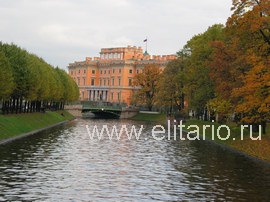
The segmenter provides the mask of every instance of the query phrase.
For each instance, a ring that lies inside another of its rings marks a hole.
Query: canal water
[[[204,141],[184,141],[166,140],[158,141],[153,138],[151,132],[153,125],[143,122],[135,122],[124,120],[105,120],[90,119],[86,120],[76,120],[64,126],[17,141],[7,145],[0,146],[0,201],[186,201],[270,201],[270,167],[266,165],[227,151],[217,146]],[[111,140],[107,137],[100,140],[96,138],[90,139],[85,126],[87,125],[91,128],[96,125],[99,129],[103,124],[107,124],[110,131],[114,125],[119,128],[125,124],[129,130],[133,124],[138,129],[143,125],[143,130],[139,140],[133,138],[129,140],[124,134],[119,141],[115,138]]]

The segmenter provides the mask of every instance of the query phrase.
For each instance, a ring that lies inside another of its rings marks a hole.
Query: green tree
[[[21,111],[22,105],[22,100],[26,97],[31,93],[31,86],[33,86],[34,82],[33,75],[30,68],[28,67],[27,62],[27,51],[22,49],[17,46],[13,44],[9,45],[10,44],[1,44],[0,48],[4,53],[8,59],[11,66],[14,78],[14,82],[15,84],[14,89],[11,95],[11,99],[7,104],[12,113],[15,112],[17,113]],[[5,102],[5,107],[3,108],[6,108],[6,104]]]
[[[215,97],[214,86],[213,82],[209,78],[210,69],[208,63],[210,56],[213,50],[211,43],[218,40],[223,40],[224,36],[224,25],[219,24],[209,27],[207,31],[202,34],[197,35],[187,42],[187,43],[184,47],[183,52],[187,58],[185,64],[184,72],[185,78],[184,77],[185,82],[184,87],[186,94],[189,108],[195,110],[197,113],[197,115],[205,115],[205,120],[207,113],[207,102],[211,99]]]
[[[65,101],[69,101],[78,99],[79,91],[76,84],[68,74],[64,71],[54,67],[47,63],[41,58],[33,54],[28,53],[27,51],[13,44],[4,44],[0,43],[0,69],[1,71],[0,78],[5,81],[0,84],[0,99],[6,98],[3,104],[3,113],[12,113],[31,112],[40,111],[42,106],[57,109],[63,108]]]
[[[15,85],[14,82],[13,73],[10,65],[8,60],[4,54],[4,53],[0,51],[0,88],[0,101],[3,99],[8,99],[13,91]]]
[[[13,44],[9,45],[7,44],[3,44],[2,46],[2,50],[5,54],[8,59],[13,70],[13,74],[15,83],[15,88],[12,94],[13,97],[16,98],[24,97],[24,96],[28,95],[30,89],[32,84],[31,73],[30,69],[27,65],[27,52],[24,50]]]
[[[67,101],[75,101],[79,99],[79,89],[76,82],[67,74],[68,80],[67,90],[70,92],[68,92]]]
[[[172,107],[177,105],[178,111],[183,110],[184,106],[184,101],[183,80],[183,70],[184,66],[183,61],[182,59],[178,59],[169,62],[162,73],[159,80],[158,87],[157,100],[158,104],[162,106],[169,107],[169,111],[171,115],[172,111]]]
[[[62,92],[60,100],[61,102],[61,108],[63,108],[65,103],[68,101],[74,101],[78,99],[79,95],[79,91],[77,85],[73,80],[64,70],[57,68],[56,67],[56,71],[59,76],[59,77],[61,81],[62,87]]]

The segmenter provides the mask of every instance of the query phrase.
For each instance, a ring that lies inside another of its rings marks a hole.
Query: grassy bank
[[[73,119],[72,115],[65,111],[59,111],[55,112],[47,111],[49,112],[42,113],[20,114],[4,115],[0,115],[0,140],[1,140],[12,137],[39,129],[44,128],[63,121]]]
[[[166,120],[166,115],[164,114],[150,114],[142,113],[138,113],[138,114],[131,118],[131,120],[140,121],[148,121],[161,122],[165,122]]]
[[[247,128],[243,132],[243,139],[242,141],[241,132],[241,128],[233,123],[231,124],[226,124],[230,129],[230,137],[226,140],[220,140],[217,136],[217,129],[220,125],[221,124],[203,121],[195,120],[189,120],[183,125],[187,125],[185,129],[187,130],[187,126],[194,125],[198,126],[200,130],[200,135],[204,134],[203,133],[203,126],[206,125],[214,125],[214,141],[228,146],[254,157],[270,162],[270,127],[268,124],[266,134],[262,134],[262,136],[261,140],[252,140],[250,137],[250,132]],[[212,135],[212,129],[208,127],[205,131],[205,135],[207,139],[213,140]],[[226,138],[228,134],[228,130],[224,128],[220,129],[219,133],[222,138]],[[258,136],[260,134],[253,132],[252,134],[254,138]],[[195,130],[194,126],[188,131]]]

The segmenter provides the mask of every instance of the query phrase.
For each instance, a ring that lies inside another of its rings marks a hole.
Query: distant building
[[[143,53],[143,49],[141,47],[131,46],[119,48],[101,48],[100,57],[93,57],[95,58],[86,57],[85,61],[70,63],[68,67],[70,76],[75,80],[79,87],[80,91],[80,100],[101,101],[125,103],[129,106],[136,87],[132,86],[133,79],[135,75],[142,72],[145,65],[150,64],[157,64],[163,69],[169,61],[176,59],[176,55],[150,56],[147,52]]]

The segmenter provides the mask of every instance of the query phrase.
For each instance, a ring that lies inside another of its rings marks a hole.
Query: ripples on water
[[[181,201],[185,200],[202,201],[218,200],[235,201],[270,201],[270,167],[224,150],[221,148],[203,141],[157,141],[151,138],[151,124],[134,122],[123,120],[93,120],[78,120],[68,125],[27,138],[15,142],[4,146],[0,146],[0,201],[126,201]],[[85,127],[86,124],[100,126],[106,122],[109,126],[125,124],[130,128],[132,124],[139,126],[143,124],[145,128],[140,140],[129,140],[123,136],[120,141],[107,139],[101,140],[90,140]]]

